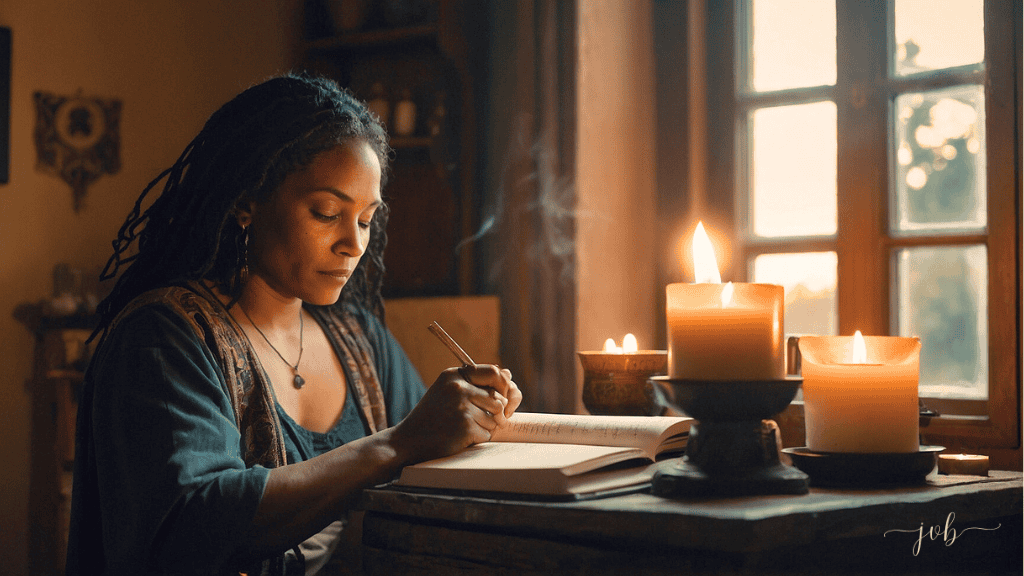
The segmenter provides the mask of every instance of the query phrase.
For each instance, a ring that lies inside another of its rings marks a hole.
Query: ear
[[[235,206],[231,213],[236,217],[239,227],[245,228],[252,223],[255,206],[255,203],[251,201],[240,200]]]

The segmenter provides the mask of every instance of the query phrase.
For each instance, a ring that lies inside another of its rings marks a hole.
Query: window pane
[[[753,234],[766,237],[834,235],[837,228],[836,183],[837,175],[837,121],[835,104],[830,101],[808,104],[759,109],[750,114],[750,184],[749,217]]]
[[[753,259],[752,278],[754,282],[782,285],[785,290],[784,333],[788,335],[810,334],[833,335],[837,333],[836,289],[837,285],[837,254],[833,252],[815,252],[811,253],[791,253],[759,255]]]
[[[750,50],[751,88],[756,91],[770,91],[793,88],[836,84],[836,16],[834,3],[820,0],[751,0]]]
[[[946,229],[980,229],[986,225],[986,159],[984,95],[981,85],[969,85],[940,90],[899,95],[895,100],[896,128],[896,201],[893,226],[896,232],[931,231]]]
[[[903,336],[919,336],[922,342],[920,376],[920,392],[922,396],[971,399],[986,399],[988,394],[987,253],[984,245],[963,247],[926,247],[899,249],[896,254],[898,306],[898,333]]]
[[[932,70],[981,63],[984,58],[984,25],[983,0],[895,0],[895,38],[894,69],[897,75],[907,75]]]

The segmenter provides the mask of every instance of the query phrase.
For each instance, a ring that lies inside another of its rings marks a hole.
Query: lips
[[[324,275],[329,276],[341,280],[346,280],[352,275],[352,270],[348,269],[340,269],[336,270],[324,271],[319,272]]]

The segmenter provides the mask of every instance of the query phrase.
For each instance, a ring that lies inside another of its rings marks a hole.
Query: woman
[[[384,327],[381,295],[387,207],[382,200],[389,151],[384,130],[364,105],[326,79],[285,76],[251,87],[215,113],[176,163],[145,190],[121,230],[107,272],[131,262],[100,309],[102,337],[87,374],[79,416],[68,569],[73,574],[228,573],[314,574],[334,550],[345,514],[363,488],[391,479],[404,465],[449,454],[489,438],[491,429],[504,425],[523,399],[509,372],[487,364],[447,370],[426,391],[404,353]],[[145,194],[165,177],[164,193],[143,213]],[[137,254],[124,257],[137,238]]]

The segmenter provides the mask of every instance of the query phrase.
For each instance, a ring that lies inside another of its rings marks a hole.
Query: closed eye
[[[324,222],[330,222],[336,220],[340,215],[329,215],[323,214],[314,210],[310,210],[315,219]]]

